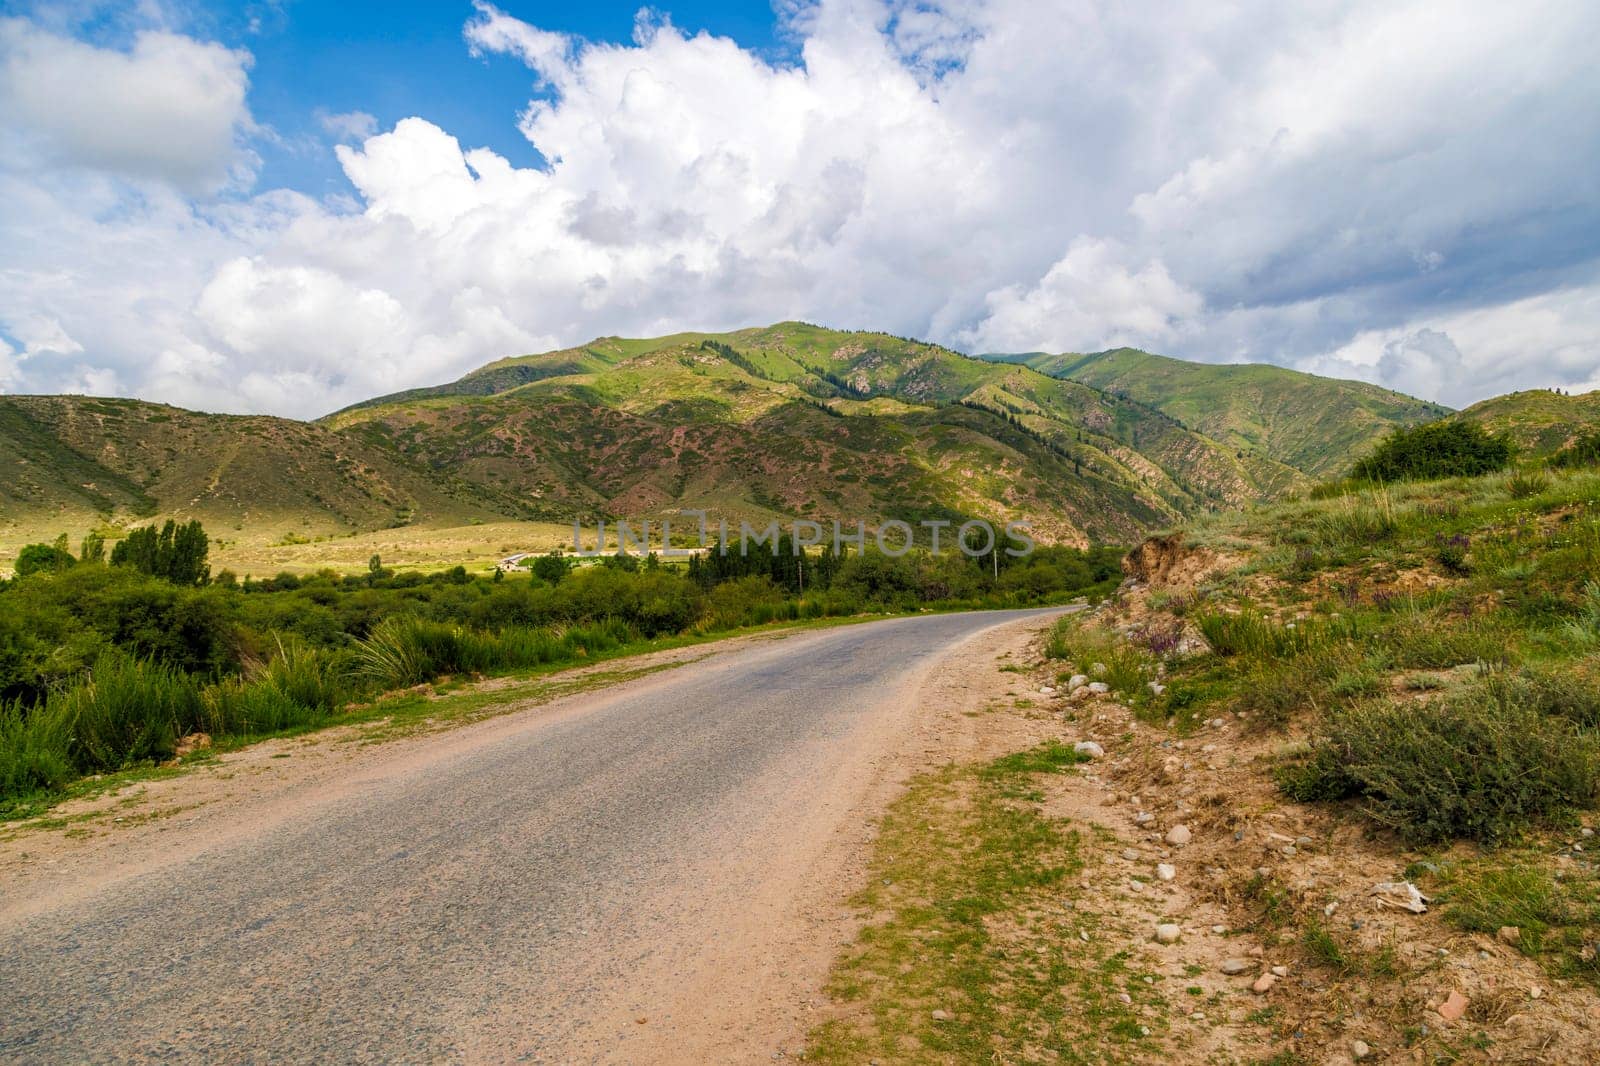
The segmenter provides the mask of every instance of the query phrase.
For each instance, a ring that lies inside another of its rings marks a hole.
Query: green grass
[[[1129,953],[1076,935],[1088,912],[1063,912],[1060,901],[1077,895],[1073,879],[1084,863],[1080,835],[1039,813],[1040,776],[1070,771],[1079,756],[1057,742],[982,764],[950,767],[917,777],[884,816],[874,850],[868,888],[854,901],[871,919],[836,967],[828,991],[850,1011],[846,1018],[823,1024],[811,1032],[805,1058],[822,1063],[892,1062],[900,1064],[1049,1061],[1084,1063],[1141,1061],[1160,1046],[1161,1022],[1162,985],[1131,968]]]
[[[1239,569],[1159,604],[1208,643],[1210,653],[1165,662],[1168,693],[1193,693],[1199,706],[1239,711],[1260,727],[1310,734],[1310,754],[1280,767],[1280,785],[1295,799],[1341,802],[1414,844],[1464,838],[1496,845],[1551,826],[1596,802],[1600,693],[1593,653],[1600,643],[1600,472],[1584,469],[1498,474],[1378,487],[1343,487],[1325,497],[1202,519],[1185,532],[1186,543],[1225,546],[1246,556]],[[1091,633],[1072,637],[1080,646],[1111,638]]]
[[[1463,931],[1495,937],[1504,926],[1517,930],[1515,949],[1539,962],[1554,976],[1581,980],[1600,987],[1600,961],[1592,947],[1600,935],[1600,884],[1592,870],[1577,868],[1554,873],[1548,853],[1525,852],[1506,855],[1501,861],[1473,860],[1433,863],[1417,874],[1443,908],[1446,920]]]

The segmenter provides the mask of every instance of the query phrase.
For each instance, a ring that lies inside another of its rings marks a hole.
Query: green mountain
[[[69,396],[0,396],[0,529],[82,532],[101,523],[134,521],[154,516],[197,517],[224,538],[236,530],[308,535],[420,523],[459,524],[514,512],[517,500],[416,467],[390,451],[312,424],[274,417],[210,415],[140,401]]]
[[[447,528],[512,519],[658,518],[695,508],[727,519],[966,520],[1029,521],[1044,540],[1124,542],[1181,517],[1301,491],[1326,471],[1346,466],[1391,425],[1437,417],[1444,409],[1371,387],[1270,368],[1200,366],[1124,350],[1092,356],[969,357],[935,345],[883,334],[783,323],[773,327],[645,339],[603,338],[573,349],[499,360],[448,384],[377,398],[310,423],[275,418],[208,415],[134,401],[65,397],[0,397],[0,544],[35,534],[161,516],[199,517],[221,537],[313,538],[395,528]]]
[[[851,333],[788,323],[724,334],[683,334],[649,340],[605,338],[579,348],[499,361],[448,385],[381,398],[329,416],[325,426],[386,444],[415,463],[528,495],[553,516],[572,513],[650,516],[690,507],[728,516],[796,515],[822,520],[877,516],[907,520],[985,516],[1032,521],[1045,536],[1070,541],[1124,539],[1185,514],[1280,495],[1308,482],[1302,473],[1264,456],[1244,454],[1194,431],[1153,407],[1029,369],[973,359],[938,346],[879,333]]]
[[[1477,422],[1492,434],[1508,436],[1521,456],[1539,458],[1552,454],[1584,434],[1600,430],[1600,390],[1571,396],[1545,390],[1531,390],[1512,393],[1482,401],[1463,410],[1455,418]]]
[[[1388,430],[1448,416],[1451,409],[1362,382],[1324,378],[1266,364],[1202,364],[1173,359],[1126,347],[1090,354],[1042,354],[987,356],[983,358],[1025,365],[1055,377],[1076,381],[1156,408],[1185,425],[1229,447],[1269,458],[1316,478],[1337,476]]]

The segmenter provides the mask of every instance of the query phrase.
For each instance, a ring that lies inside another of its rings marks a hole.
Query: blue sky
[[[508,56],[469,54],[461,30],[472,11],[471,3],[301,2],[278,5],[219,5],[215,12],[218,39],[252,49],[252,105],[256,116],[291,140],[321,138],[316,112],[368,112],[384,129],[409,116],[420,116],[454,133],[466,146],[488,146],[520,166],[541,164],[539,153],[516,132],[513,118],[536,93],[527,67]],[[507,13],[547,28],[594,40],[629,41],[636,9],[631,4],[509,3],[501,6]],[[771,8],[767,4],[695,3],[671,5],[673,21],[687,31],[732,36],[746,46],[780,54]],[[349,191],[349,185],[330,151],[267,150],[260,182],[310,190]]]
[[[792,318],[918,336],[968,351],[1090,351],[1125,343],[1204,362],[1260,361],[1370,381],[1457,406],[1510,389],[1600,385],[1600,82],[1588,43],[1600,38],[1600,6],[1578,0],[1531,0],[1516,7],[1477,0],[1357,0],[1332,6],[1184,0],[1153,9],[1083,0],[791,0],[762,4],[344,3],[66,2],[0,6],[0,391],[116,393],[211,409],[315,415],[379,392],[449,379],[495,358],[616,335],[731,328]]]

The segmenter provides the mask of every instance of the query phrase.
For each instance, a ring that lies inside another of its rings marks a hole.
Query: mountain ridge
[[[1443,408],[1371,386],[1268,367],[1211,367],[1123,348],[1084,355],[970,356],[911,338],[788,322],[721,333],[690,332],[643,339],[604,337],[574,347],[495,360],[451,382],[365,400],[310,422],[259,416],[209,415],[135,401],[64,397],[0,397],[0,468],[20,471],[3,502],[32,516],[29,527],[67,521],[117,525],[157,514],[192,515],[229,530],[264,521],[284,537],[339,536],[372,529],[516,520],[659,516],[690,509],[734,517],[1033,520],[1044,539],[1065,543],[1124,542],[1186,516],[1292,494],[1376,441],[1389,427],[1438,417]],[[1285,406],[1287,393],[1320,411],[1358,411],[1358,419],[1307,420]],[[1294,423],[1312,438],[1298,449],[1275,421]],[[1268,379],[1270,390],[1239,388],[1239,374]]]

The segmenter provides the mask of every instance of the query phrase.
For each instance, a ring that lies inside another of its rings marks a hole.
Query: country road
[[[795,914],[838,907],[845,837],[860,830],[884,794],[886,769],[910,735],[929,673],[962,645],[1005,623],[1010,634],[1038,627],[1043,611],[934,615],[805,632],[732,650],[646,679],[428,738],[426,744],[367,746],[346,771],[305,794],[271,794],[206,824],[154,833],[138,855],[114,855],[86,876],[81,863],[0,888],[0,1062],[362,1062],[517,1061],[557,1063],[723,1061],[758,1041],[753,1004],[792,993],[789,961],[825,959],[836,946],[821,940]]]

